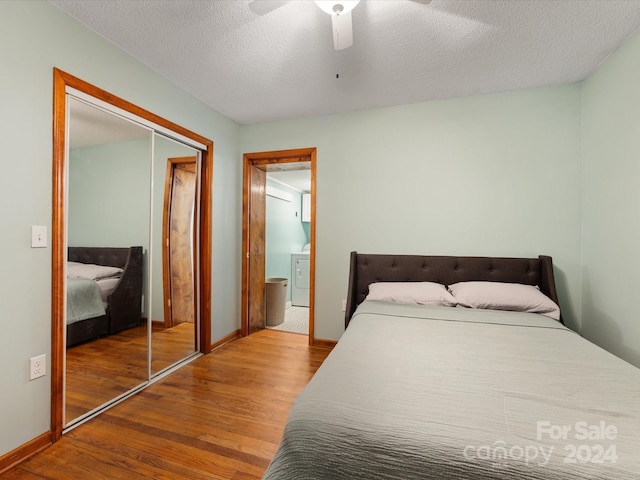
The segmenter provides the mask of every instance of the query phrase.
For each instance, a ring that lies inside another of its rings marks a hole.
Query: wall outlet
[[[30,374],[29,379],[32,380],[44,376],[46,372],[46,354],[41,355],[37,356],[30,359]]]
[[[342,312],[346,312],[346,299],[343,299],[342,302]]]

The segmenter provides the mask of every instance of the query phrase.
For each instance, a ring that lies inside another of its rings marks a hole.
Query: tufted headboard
[[[537,258],[464,257],[446,256],[395,255],[375,254],[360,254],[351,251],[349,282],[345,315],[345,325],[346,327],[357,306],[363,302],[368,293],[368,285],[375,282],[389,282],[428,281],[448,285],[463,281],[489,281],[537,285],[544,294],[559,305],[553,272],[552,257],[542,255]]]
[[[132,250],[131,248],[88,247],[68,247],[68,260],[75,262],[124,268]],[[140,253],[141,255],[141,246],[140,248]],[[137,247],[131,247],[135,249]]]
[[[141,322],[142,306],[143,270],[143,246],[134,246],[126,248],[110,247],[70,247],[68,249],[68,260],[76,262],[123,268],[123,273],[115,289],[108,298],[107,314],[109,318],[109,333],[114,333],[137,325]]]

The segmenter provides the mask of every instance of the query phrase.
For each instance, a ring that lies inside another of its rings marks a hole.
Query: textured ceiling
[[[579,81],[585,78],[640,25],[640,0],[435,0],[427,6],[405,0],[364,0],[352,11],[354,46],[338,52],[333,49],[330,17],[309,0],[293,0],[261,17],[249,10],[247,0],[49,0],[58,7],[228,117],[242,124],[333,113]]]

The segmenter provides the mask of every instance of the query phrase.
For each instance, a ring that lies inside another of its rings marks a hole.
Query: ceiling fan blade
[[[284,5],[290,1],[288,0],[249,0],[249,9],[254,13],[258,15],[264,15]]]
[[[334,46],[335,50],[341,50],[350,47],[353,43],[352,20],[351,11],[340,15],[331,15],[332,23]]]
[[[433,1],[431,0],[409,0],[411,1],[425,5],[429,4]]]

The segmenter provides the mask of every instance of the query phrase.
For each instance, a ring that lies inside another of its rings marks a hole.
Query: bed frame
[[[143,264],[142,246],[134,246],[127,248],[86,247],[68,247],[68,261],[118,267],[124,270],[121,278],[115,289],[109,297],[105,315],[67,325],[67,347],[99,337],[116,333],[123,330],[137,326],[141,323]]]
[[[352,251],[350,258],[350,267],[349,282],[345,315],[345,327],[347,326],[356,308],[367,297],[369,284],[376,282],[392,282],[427,281],[448,285],[463,281],[489,281],[537,285],[541,291],[559,306],[559,302],[553,272],[552,257],[541,255],[537,258],[466,257],[446,256],[363,254]],[[559,321],[564,323],[561,316]]]

